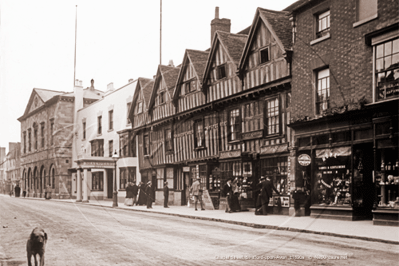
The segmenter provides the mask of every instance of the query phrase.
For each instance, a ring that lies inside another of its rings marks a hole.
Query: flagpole
[[[160,0],[160,66],[162,63],[162,0]]]
[[[76,71],[76,51],[77,35],[77,4],[76,6],[75,23],[75,39],[74,56],[74,75],[73,86],[75,87]]]

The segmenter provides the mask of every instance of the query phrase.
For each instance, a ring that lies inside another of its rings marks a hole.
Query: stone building
[[[20,169],[21,147],[21,143],[10,142],[9,145],[9,152],[7,153],[5,165],[6,169],[6,179],[8,183],[9,189],[13,189],[17,185],[21,186],[21,178]]]
[[[295,162],[293,169],[298,196],[303,201],[302,210],[314,217],[330,218],[350,220],[363,219],[373,219],[375,224],[383,224],[398,225],[399,195],[398,118],[399,76],[399,0],[301,0],[284,9],[290,13],[293,28],[292,89],[292,115],[289,127],[295,130]]]
[[[72,143],[74,131],[73,127],[75,110],[74,105],[75,97],[73,92],[64,92],[34,88],[32,92],[24,113],[18,120],[21,122],[21,160],[22,188],[27,192],[27,196],[32,197],[44,197],[45,187],[50,186],[53,198],[70,198],[72,190],[71,176],[68,171],[72,164]],[[101,98],[103,93],[94,89],[93,81],[91,87],[84,90],[84,99],[86,106]]]

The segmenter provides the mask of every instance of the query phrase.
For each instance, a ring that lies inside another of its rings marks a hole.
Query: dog
[[[45,249],[47,241],[47,235],[45,231],[41,228],[38,227],[34,228],[27,242],[27,252],[28,266],[32,266],[31,261],[31,257],[33,256],[35,260],[35,266],[37,266],[38,265],[37,254],[39,254],[40,260],[40,266],[44,266],[44,259]]]

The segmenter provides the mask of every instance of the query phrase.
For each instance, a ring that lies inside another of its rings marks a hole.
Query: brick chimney
[[[169,60],[168,66],[174,67],[174,65],[173,60]]]
[[[114,86],[113,82],[112,82],[108,84],[107,87],[107,91],[113,91],[114,90]]]
[[[230,33],[231,23],[230,19],[222,18],[224,19],[219,19],[219,7],[215,7],[215,17],[211,22],[211,44],[212,46],[212,41],[215,33],[217,30],[226,32]]]

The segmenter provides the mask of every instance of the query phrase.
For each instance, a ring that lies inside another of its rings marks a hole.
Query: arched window
[[[44,166],[41,167],[40,178],[40,191],[43,191],[43,188],[45,188],[45,171]]]
[[[54,167],[53,167],[51,175],[52,177],[52,187],[54,190],[55,186],[55,171]]]

